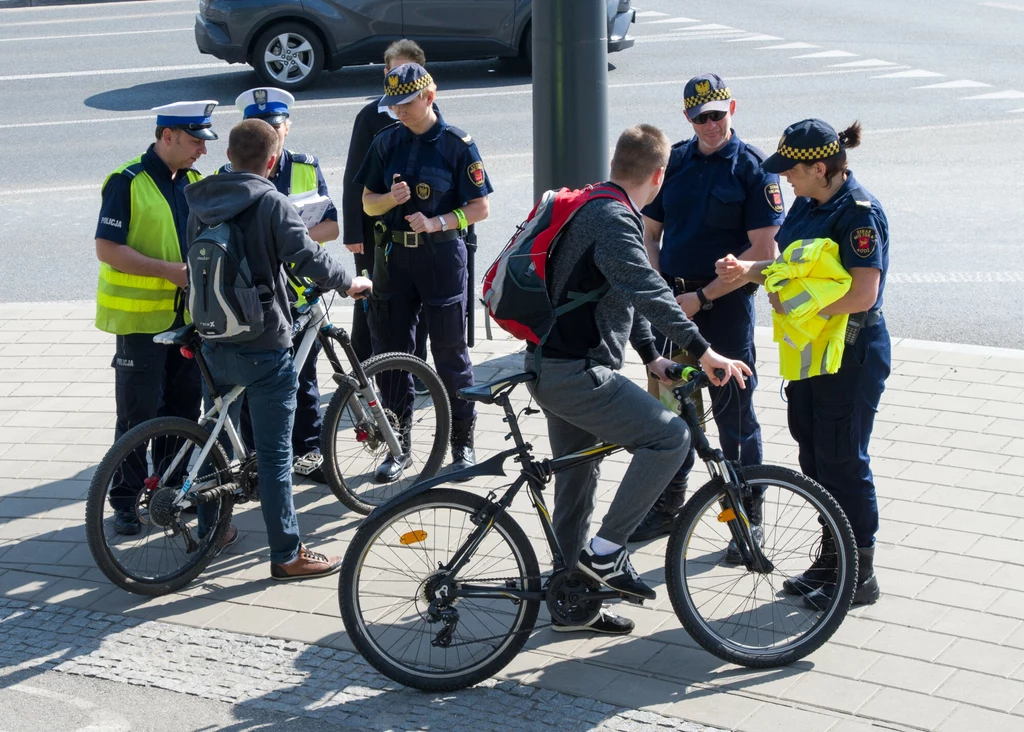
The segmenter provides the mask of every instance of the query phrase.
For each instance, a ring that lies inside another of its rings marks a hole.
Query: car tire
[[[519,55],[516,60],[518,70],[532,76],[532,21],[525,29],[521,38]]]
[[[300,23],[289,22],[273,25],[261,34],[253,48],[251,63],[259,78],[265,85],[292,91],[305,89],[318,77],[324,67],[325,55],[322,41],[310,27]]]

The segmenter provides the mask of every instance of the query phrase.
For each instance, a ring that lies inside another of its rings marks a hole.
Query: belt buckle
[[[419,234],[416,232],[404,232],[404,241],[403,243],[406,248],[417,248],[420,246],[419,239]],[[412,243],[410,243],[410,235],[412,238]]]

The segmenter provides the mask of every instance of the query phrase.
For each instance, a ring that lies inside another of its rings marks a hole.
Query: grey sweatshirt
[[[549,292],[556,307],[568,302],[568,292],[585,293],[608,282],[611,289],[596,303],[584,305],[559,317],[542,353],[544,357],[565,358],[586,358],[615,370],[621,369],[625,359],[624,349],[628,340],[646,364],[658,357],[650,327],[652,323],[674,343],[686,349],[695,357],[701,357],[709,345],[677,303],[666,281],[650,266],[643,240],[642,220],[637,212],[612,199],[599,199],[590,202],[577,212],[556,243],[548,265]]]
[[[185,188],[185,195],[190,207],[187,235],[188,245],[192,244],[202,225],[217,225],[242,214],[237,221],[242,231],[248,261],[256,285],[263,284],[273,290],[274,298],[265,312],[265,330],[259,337],[246,343],[247,347],[272,349],[291,348],[291,306],[295,293],[284,272],[283,264],[294,264],[293,274],[311,279],[324,289],[347,290],[351,285],[352,278],[321,246],[310,238],[299,214],[286,196],[278,191],[270,181],[256,174],[231,172],[210,176]]]

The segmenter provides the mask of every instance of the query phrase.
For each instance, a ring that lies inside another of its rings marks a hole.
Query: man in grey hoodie
[[[262,119],[248,119],[236,125],[230,132],[227,154],[234,172],[209,177],[184,189],[191,209],[187,233],[190,246],[203,225],[216,225],[232,219],[240,228],[255,286],[274,294],[265,307],[265,332],[245,344],[205,343],[202,347],[218,392],[222,393],[236,385],[245,385],[252,419],[261,502],[271,553],[271,578],[284,581],[328,575],[340,570],[341,558],[310,551],[301,543],[292,496],[291,472],[292,464],[291,436],[296,406],[297,371],[290,352],[292,346],[290,302],[294,294],[282,267],[293,264],[295,275],[312,279],[323,289],[335,289],[352,296],[366,296],[373,286],[367,278],[350,276],[307,233],[306,226],[289,200],[266,178],[276,163],[278,133]]]
[[[553,526],[564,561],[612,589],[641,598],[654,599],[656,593],[635,573],[624,545],[689,451],[690,437],[686,424],[667,410],[659,401],[619,372],[625,361],[624,349],[628,339],[652,374],[666,382],[665,369],[673,363],[657,354],[650,323],[695,355],[716,386],[736,378],[741,386],[750,369],[743,363],[722,357],[713,351],[681,309],[664,279],[650,266],[644,244],[640,210],[654,199],[662,183],[671,145],[662,131],[650,125],[639,125],[622,132],[613,155],[609,184],[625,193],[630,205],[611,198],[593,200],[580,209],[562,233],[548,264],[549,295],[556,308],[566,303],[575,293],[585,293],[608,284],[604,297],[559,316],[543,348],[538,378],[528,386],[546,415],[552,454],[557,457],[607,441],[627,448],[634,455],[599,530],[589,543],[586,539],[596,500],[599,465],[596,461],[556,474]],[[604,611],[587,627],[553,625],[555,631],[585,630],[620,635],[632,631],[633,622]],[[528,369],[535,362],[532,354],[526,357]],[[717,368],[725,372],[722,379],[714,374]]]

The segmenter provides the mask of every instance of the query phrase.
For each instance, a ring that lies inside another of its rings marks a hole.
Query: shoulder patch
[[[467,167],[467,174],[471,182],[476,186],[483,189],[485,182],[485,174],[482,162],[480,161],[475,161]]]
[[[468,145],[472,144],[473,140],[469,134],[457,127],[449,125],[446,129],[447,131],[460,139],[464,144]]]
[[[779,185],[776,183],[770,183],[765,186],[764,191],[766,199],[773,210],[777,213],[782,213],[784,209],[783,202]]]
[[[850,243],[855,253],[862,258],[866,258],[872,254],[875,250],[877,245],[877,233],[874,228],[865,227],[855,229],[851,232]]]

